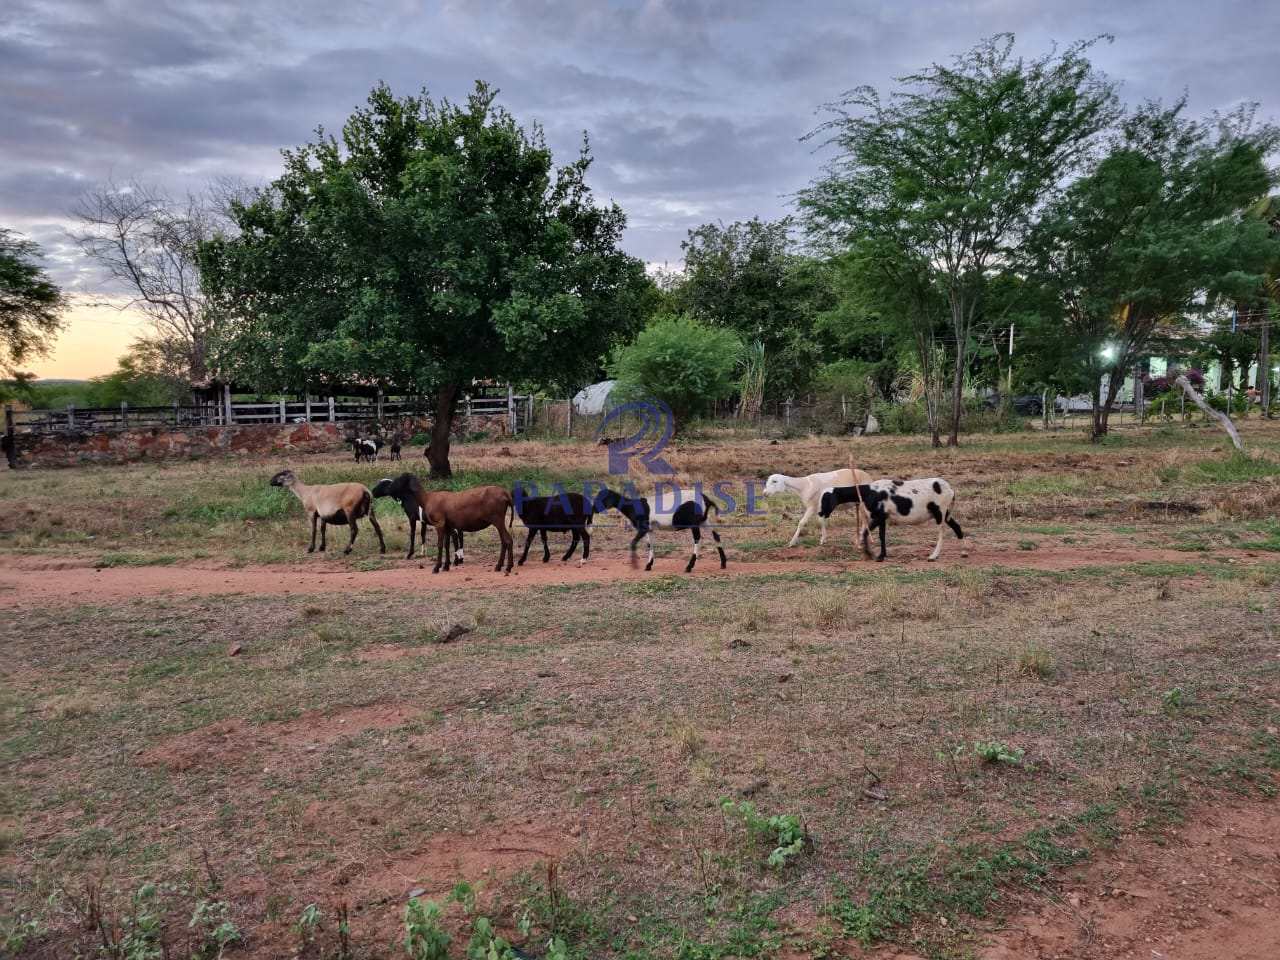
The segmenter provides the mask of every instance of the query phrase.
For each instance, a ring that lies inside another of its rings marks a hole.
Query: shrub
[[[663,315],[658,317],[628,345],[614,350],[609,371],[618,382],[611,396],[622,401],[651,398],[663,401],[670,407],[678,427],[693,416],[707,411],[713,403],[732,394],[737,384],[736,367],[744,346],[737,335],[730,330],[703,324],[686,315]]]

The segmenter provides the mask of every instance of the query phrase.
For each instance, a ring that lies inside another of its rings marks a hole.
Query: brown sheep
[[[450,568],[450,557],[445,545],[452,545],[457,534],[475,532],[494,525],[502,543],[496,570],[502,570],[505,558],[507,575],[511,574],[514,563],[514,546],[507,513],[514,519],[514,505],[510,492],[495,485],[481,486],[458,492],[427,491],[413,474],[405,473],[394,479],[384,477],[372,489],[373,497],[391,496],[398,500],[410,521],[410,557],[416,521],[421,520],[425,528],[428,523],[436,529],[438,539],[437,558],[433,573],[439,573],[442,563],[446,573]]]
[[[358,533],[357,520],[367,516],[378,537],[381,554],[386,552],[385,540],[372,508],[372,496],[368,488],[358,483],[344,483],[308,486],[298,479],[292,471],[286,469],[277,473],[269,484],[290,490],[301,502],[311,521],[311,542],[307,552],[315,552],[317,525],[320,531],[320,552],[326,549],[326,528],[328,524],[348,524],[351,532],[350,542],[343,554],[350,554]]]

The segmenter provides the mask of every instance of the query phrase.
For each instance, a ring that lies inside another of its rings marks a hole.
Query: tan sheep
[[[345,524],[350,526],[351,540],[343,554],[350,554],[358,532],[357,520],[367,516],[379,539],[381,554],[386,552],[385,540],[372,509],[372,496],[368,488],[358,483],[344,483],[320,485],[306,485],[289,470],[282,470],[271,479],[270,484],[290,490],[301,502],[311,521],[311,542],[307,552],[315,552],[317,524],[320,532],[320,552],[326,549],[326,528],[328,524]]]

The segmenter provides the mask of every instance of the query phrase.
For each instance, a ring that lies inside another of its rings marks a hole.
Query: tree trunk
[[[1270,418],[1271,388],[1270,381],[1271,377],[1269,340],[1271,312],[1268,304],[1264,303],[1262,307],[1262,323],[1260,333],[1258,383],[1261,407],[1263,417]]]
[[[430,465],[430,477],[440,479],[451,478],[451,468],[449,460],[450,438],[459,386],[453,383],[446,383],[438,389],[435,415],[432,426],[430,443],[426,451],[426,456]]]
[[[1199,408],[1207,415],[1215,419],[1228,434],[1237,450],[1244,452],[1244,448],[1234,424],[1229,416],[1209,406],[1183,375],[1179,375],[1174,381],[1192,401]]]
[[[1123,371],[1125,365],[1116,365],[1108,371],[1108,384],[1105,396],[1101,396],[1100,385],[1094,385],[1094,410],[1091,434],[1091,440],[1097,442],[1108,433],[1109,425],[1109,416],[1124,378]]]
[[[963,342],[958,341],[956,348],[956,367],[953,378],[952,395],[951,427],[947,442],[948,447],[958,446],[958,437],[963,410],[962,397],[964,379],[965,349]]]

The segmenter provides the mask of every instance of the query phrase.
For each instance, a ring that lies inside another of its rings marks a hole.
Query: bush
[[[611,397],[624,401],[653,398],[664,402],[670,407],[678,425],[682,425],[691,417],[709,410],[714,402],[732,395],[737,382],[736,366],[743,350],[742,341],[730,330],[703,324],[686,315],[660,315],[628,345],[615,350],[610,363],[610,373],[618,382]]]
[[[835,411],[844,410],[844,420],[849,423],[862,424],[871,410],[876,394],[874,377],[878,368],[877,364],[854,359],[845,359],[828,364],[819,369],[815,378],[815,386],[819,404],[835,415]]]
[[[929,429],[925,404],[921,401],[914,401],[897,403],[888,401],[878,401],[873,406],[873,411],[882,432],[888,434],[927,434]]]

